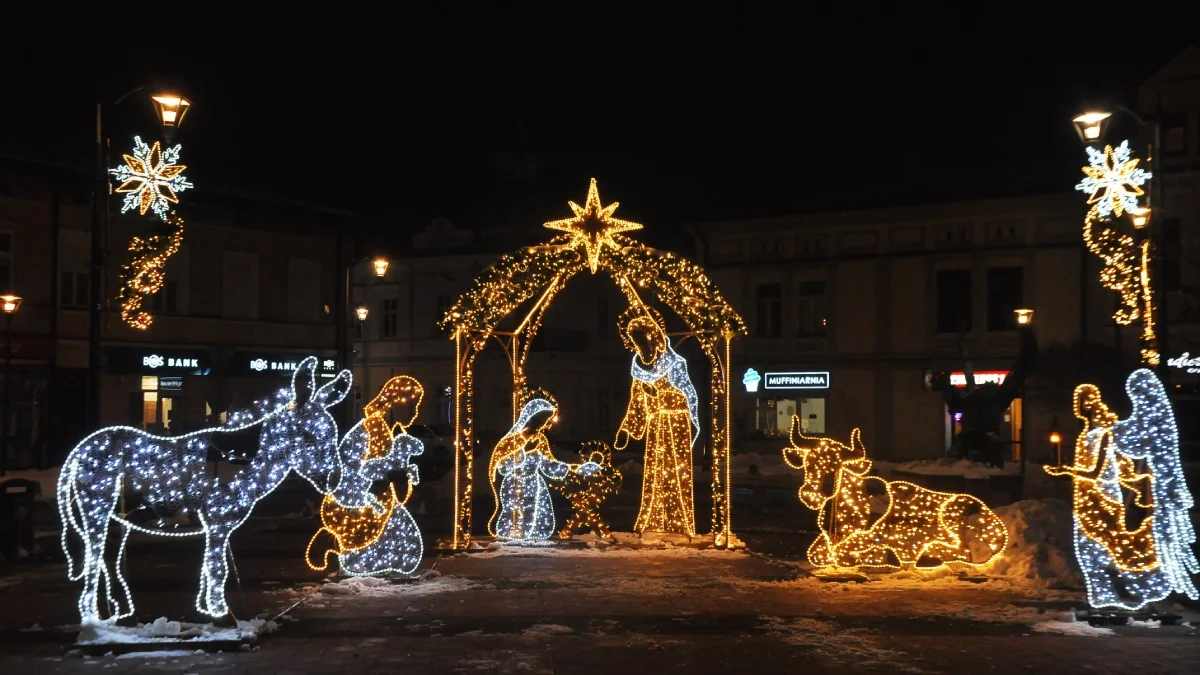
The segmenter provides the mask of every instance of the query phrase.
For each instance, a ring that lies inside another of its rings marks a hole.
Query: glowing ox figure
[[[982,565],[1003,552],[1007,545],[1007,528],[1000,518],[975,496],[938,492],[905,481],[890,481],[868,475],[871,466],[857,428],[852,431],[849,446],[829,439],[809,437],[801,433],[800,418],[793,415],[789,447],[782,452],[790,467],[804,471],[804,482],[798,493],[803,505],[817,512],[821,534],[808,549],[808,561],[820,567],[896,568],[907,565],[930,569],[951,562]]]
[[[339,429],[327,409],[341,401],[351,386],[351,374],[346,370],[318,389],[316,383],[317,358],[305,358],[294,372],[290,389],[282,389],[274,402],[260,402],[255,410],[232,414],[225,425],[174,437],[155,436],[128,426],[109,427],[90,434],[72,450],[62,467],[56,494],[63,524],[62,545],[67,556],[70,579],[85,582],[78,604],[83,621],[101,620],[100,585],[108,599],[110,620],[131,616],[135,610],[128,586],[120,571],[130,530],[165,536],[204,536],[205,542],[196,610],[218,618],[229,612],[225,597],[230,536],[249,516],[256,503],[274,490],[293,470],[325,494],[331,490],[330,480],[339,464],[336,451]],[[258,453],[229,477],[212,476],[205,470],[212,437],[248,430],[260,426]],[[192,511],[199,528],[167,529],[132,522],[143,510],[152,516],[158,509]],[[105,544],[112,521],[122,526],[120,547],[113,565],[104,560]],[[125,492],[140,494],[144,502],[133,513],[121,514],[116,510]],[[72,558],[68,543],[68,531],[83,539],[82,564]]]

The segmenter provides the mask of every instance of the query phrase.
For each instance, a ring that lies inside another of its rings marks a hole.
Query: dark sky
[[[1145,38],[1120,20],[1122,30],[1079,25],[1064,8],[1061,22],[1014,15],[1012,25],[973,33],[984,17],[944,17],[868,29],[855,17],[729,14],[637,21],[638,28],[602,36],[605,26],[542,19],[512,33],[445,24],[360,21],[343,29],[275,24],[273,37],[250,30],[223,32],[119,24],[87,29],[62,28],[49,48],[46,36],[14,31],[0,46],[4,58],[1,151],[11,154],[42,152],[61,161],[86,161],[96,91],[112,99],[129,89],[154,80],[173,83],[196,102],[178,138],[194,184],[297,197],[375,215],[389,228],[419,226],[438,214],[468,225],[523,211],[550,218],[565,215],[565,199],[582,200],[589,176],[598,177],[603,198],[624,203],[618,214],[650,224],[872,205],[889,202],[1070,190],[1083,156],[1068,119],[1082,106],[1107,98],[1132,104],[1135,86],[1188,44],[1195,27]],[[118,151],[135,129],[155,135],[150,106],[136,95],[106,114]],[[531,182],[508,181],[502,164],[541,167]]]

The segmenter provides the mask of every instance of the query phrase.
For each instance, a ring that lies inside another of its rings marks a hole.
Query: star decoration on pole
[[[574,213],[574,217],[544,223],[544,227],[570,234],[571,238],[567,246],[571,248],[584,247],[590,269],[593,274],[597,271],[600,252],[603,247],[619,248],[611,235],[641,229],[644,225],[611,217],[619,205],[618,201],[605,206],[601,205],[596,179],[592,177],[584,207],[570,201],[567,204]]]
[[[1144,194],[1141,186],[1152,177],[1151,173],[1137,167],[1139,160],[1132,157],[1128,141],[1124,141],[1116,148],[1107,145],[1103,152],[1091,147],[1086,148],[1090,165],[1082,168],[1085,178],[1076,186],[1076,190],[1090,194],[1088,204],[1095,204],[1099,216],[1104,219],[1114,214],[1119,217],[1126,211],[1134,211],[1138,206],[1138,197]]]
[[[193,187],[182,174],[187,165],[177,164],[181,148],[180,144],[164,150],[156,140],[152,147],[143,142],[140,137],[135,137],[133,155],[123,154],[125,164],[109,171],[116,179],[123,182],[114,191],[125,195],[121,213],[136,209],[144,216],[149,209],[165,221],[173,203],[179,203],[177,193]]]

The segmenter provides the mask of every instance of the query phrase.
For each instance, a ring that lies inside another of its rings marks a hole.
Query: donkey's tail
[[[82,515],[79,511],[78,503],[76,494],[78,489],[75,472],[78,463],[72,453],[61,468],[57,482],[56,495],[61,523],[60,543],[68,565],[68,576],[70,580],[75,581],[82,579],[85,573],[84,569],[75,570],[76,564],[69,545],[68,531],[73,531],[86,544],[85,530],[81,521]]]

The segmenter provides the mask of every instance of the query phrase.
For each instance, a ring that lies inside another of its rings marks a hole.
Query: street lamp
[[[1085,144],[1096,143],[1103,139],[1109,122],[1112,116],[1110,112],[1094,111],[1083,113],[1075,117],[1072,121],[1081,140]]]
[[[1059,427],[1058,417],[1055,414],[1052,419],[1049,436],[1050,443],[1054,445],[1056,449],[1057,458],[1057,462],[1056,466],[1062,467],[1062,436]]]
[[[12,343],[12,325],[13,317],[20,306],[22,301],[22,297],[11,294],[0,295],[0,308],[4,312],[6,328],[5,337],[4,383],[2,409],[2,418],[0,418],[0,476],[4,476],[7,469],[9,425],[11,365]]]
[[[359,305],[355,310],[355,315],[359,321],[366,321],[369,313],[369,308],[365,305]]]
[[[389,262],[386,258],[378,257],[371,261],[377,278],[382,279],[384,278],[389,267]]]
[[[1135,245],[1140,251],[1126,251],[1135,259],[1140,258],[1140,283],[1145,305],[1141,314],[1142,325],[1141,350],[1143,362],[1150,366],[1158,366],[1162,377],[1169,380],[1169,370],[1162,365],[1159,355],[1167,350],[1169,327],[1164,326],[1160,334],[1154,328],[1153,314],[1157,312],[1162,318],[1168,315],[1166,304],[1168,296],[1154,288],[1152,276],[1161,272],[1162,258],[1153,254],[1160,242],[1155,240],[1162,235],[1151,231],[1152,216],[1164,214],[1165,195],[1163,171],[1157,165],[1157,153],[1162,151],[1161,126],[1157,120],[1147,120],[1128,108],[1118,105],[1113,108],[1131,117],[1143,130],[1149,127],[1150,136],[1145,155],[1146,165],[1150,172],[1144,203],[1128,210],[1135,232]],[[1096,110],[1082,113],[1071,120],[1084,146],[1103,143],[1114,113],[1108,111]],[[1116,324],[1113,335],[1119,362],[1121,327]]]
[[[1015,309],[1014,312],[1016,319],[1018,325],[1028,325],[1032,323],[1034,313],[1034,309],[1021,308],[1023,309]]]
[[[89,429],[99,426],[100,394],[100,370],[102,358],[102,316],[104,300],[102,289],[104,274],[104,225],[107,215],[110,191],[107,162],[107,140],[104,132],[103,119],[104,102],[97,102],[95,113],[95,157],[92,205],[89,318],[88,412]],[[158,120],[163,130],[164,137],[171,138],[178,129],[191,105],[190,100],[177,94],[161,92],[150,96]],[[149,89],[148,85],[133,89],[113,101],[112,105],[116,106],[132,95]]]

